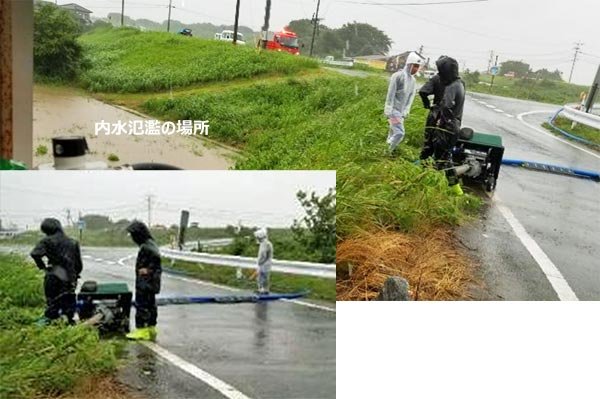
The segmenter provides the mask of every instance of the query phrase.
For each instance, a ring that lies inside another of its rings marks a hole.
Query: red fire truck
[[[296,55],[300,55],[298,39],[297,35],[286,27],[281,31],[274,33],[270,39],[260,41],[258,44],[269,50],[276,51],[285,51],[292,54]]]

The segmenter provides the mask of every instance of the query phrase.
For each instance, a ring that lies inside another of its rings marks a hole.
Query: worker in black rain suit
[[[450,57],[442,57],[436,64],[438,68],[439,81],[443,87],[443,94],[438,105],[434,104],[432,112],[431,124],[427,124],[430,134],[430,144],[431,148],[426,151],[431,152],[436,162],[437,167],[446,171],[446,175],[450,186],[455,194],[462,195],[462,191],[452,163],[452,149],[456,144],[461,127],[463,111],[465,99],[465,86],[458,73],[458,64],[456,60]]]
[[[45,324],[51,320],[57,319],[61,316],[65,316],[70,324],[74,322],[73,318],[76,310],[76,302],[75,289],[83,267],[82,263],[79,243],[65,235],[60,222],[53,218],[46,218],[41,225],[41,230],[46,236],[35,247],[30,254],[39,269],[45,271],[44,288],[47,306],[41,324]],[[47,258],[47,265],[43,259]]]
[[[432,77],[423,85],[419,91],[419,94],[422,100],[425,109],[429,110],[426,122],[423,148],[420,157],[422,161],[434,155],[433,146],[433,131],[439,116],[439,105],[443,97],[444,91],[444,86],[438,73]],[[440,65],[445,61],[446,55],[441,55],[436,62],[437,69],[440,70]],[[433,94],[433,107],[429,98]]]
[[[156,330],[157,318],[157,308],[155,295],[160,292],[162,270],[160,252],[147,226],[143,223],[138,221],[134,221],[127,227],[127,231],[130,235],[132,239],[139,247],[135,268],[136,272],[136,289],[135,296],[136,316],[135,320],[136,324],[136,330],[128,334],[126,338],[138,340],[154,340],[157,334]]]

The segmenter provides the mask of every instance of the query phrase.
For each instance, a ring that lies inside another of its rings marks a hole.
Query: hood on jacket
[[[63,230],[60,221],[54,218],[47,218],[42,221],[41,226],[41,231],[48,236],[53,235],[57,233],[63,233]]]
[[[137,221],[133,221],[125,230],[130,234],[133,241],[138,245],[140,245],[153,238],[147,226],[143,222]]]
[[[447,85],[453,82],[459,78],[459,71],[458,62],[454,59],[450,57],[441,57],[436,61],[436,65],[438,69],[438,73],[442,82]]]

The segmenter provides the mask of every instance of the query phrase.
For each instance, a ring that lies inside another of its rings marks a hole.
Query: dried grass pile
[[[339,269],[346,269],[351,266],[351,276],[340,277],[340,272],[336,283],[337,300],[371,300],[376,298],[385,280],[391,276],[401,276],[409,282],[411,297],[415,300],[462,300],[471,299],[470,292],[473,285],[478,284],[474,276],[474,271],[470,261],[457,249],[450,230],[444,229],[438,229],[420,234],[406,234],[389,231],[381,231],[373,233],[366,233],[345,239],[337,244],[337,264]]]

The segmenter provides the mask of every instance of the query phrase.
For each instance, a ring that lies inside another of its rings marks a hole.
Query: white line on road
[[[207,372],[181,358],[164,348],[152,342],[143,342],[142,344],[163,358],[194,377],[202,381],[219,392],[228,399],[250,399],[250,398],[232,386]]]
[[[506,116],[510,118],[514,118],[515,117],[511,114],[505,113]]]
[[[570,142],[559,137],[555,136],[555,135],[536,126],[524,121],[523,116],[540,113],[548,113],[550,114],[555,112],[553,111],[532,111],[526,112],[517,115],[517,119],[527,126],[536,131],[544,134],[554,139],[562,142],[580,150],[599,159],[600,159],[600,155],[585,149]]]
[[[500,113],[504,113],[504,111],[500,109],[494,109],[495,111]]]
[[[578,299],[566,280],[558,269],[530,235],[527,232],[523,226],[514,215],[510,209],[498,202],[496,205],[515,233],[525,247],[540,267],[561,301],[577,301]],[[496,200],[501,201],[497,194],[496,195]]]
[[[125,266],[127,266],[124,262],[136,256],[134,255],[136,254],[132,254],[118,260],[117,263],[121,266],[127,267]]]
[[[491,109],[497,108],[493,105],[487,104],[485,105],[489,108],[493,108]]]

